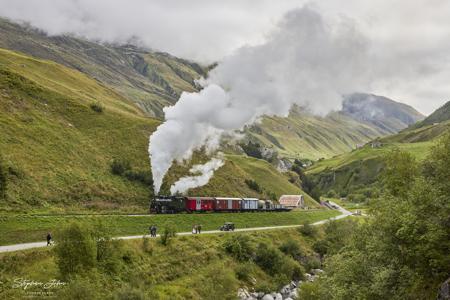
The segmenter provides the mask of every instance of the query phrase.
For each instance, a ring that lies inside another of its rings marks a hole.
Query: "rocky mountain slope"
[[[343,102],[343,106],[342,111],[343,113],[363,122],[373,125],[385,134],[390,134],[395,133],[423,119],[425,117],[412,107],[408,105],[394,101],[388,98],[371,94],[357,93],[346,96]]]
[[[195,91],[194,79],[205,75],[205,70],[198,64],[174,57],[168,54],[156,52],[131,46],[121,46],[101,44],[70,36],[49,36],[38,30],[10,22],[4,19],[0,19],[0,47],[24,53],[42,59],[50,60],[77,70],[112,88],[123,96],[135,103],[150,116],[162,117],[162,107],[176,103],[182,91]]]

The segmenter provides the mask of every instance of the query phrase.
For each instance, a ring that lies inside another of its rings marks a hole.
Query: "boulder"
[[[274,299],[275,300],[283,300],[283,297],[281,293],[274,293],[276,294],[272,295]]]
[[[312,269],[311,271],[313,275],[319,275],[324,272],[322,269]]]
[[[260,299],[263,300],[274,300],[274,299],[271,294],[267,294],[265,295]]]
[[[298,283],[294,281],[291,281],[290,285],[291,289],[296,288]]]
[[[441,286],[439,289],[437,297],[437,300],[450,300],[450,278],[448,278]]]
[[[237,295],[239,299],[244,300],[248,299],[250,296],[250,295],[247,290],[243,288],[239,288],[238,291]]]
[[[289,295],[290,298],[294,299],[298,299],[298,293],[297,289],[294,289],[294,291],[293,289]]]
[[[285,295],[289,295],[291,291],[291,285],[285,285],[280,291],[281,294]]]
[[[283,299],[285,300],[294,300],[292,298],[288,297],[288,298]]]

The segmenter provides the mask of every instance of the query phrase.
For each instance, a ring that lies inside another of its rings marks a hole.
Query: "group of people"
[[[198,225],[194,225],[192,231],[193,234],[200,234],[202,229],[202,227],[199,223]]]
[[[151,238],[152,237],[156,237],[157,230],[157,226],[155,225],[151,225],[149,228]]]

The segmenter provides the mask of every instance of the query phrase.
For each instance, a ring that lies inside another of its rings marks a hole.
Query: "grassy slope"
[[[162,107],[175,103],[180,93],[185,90],[194,91],[193,80],[204,75],[204,69],[194,63],[161,53],[156,53],[130,46],[119,46],[100,44],[69,36],[48,36],[37,30],[23,27],[0,18],[0,47],[22,52],[38,58],[51,60],[82,72],[119,92],[124,96],[137,104],[148,114],[162,117]]]
[[[409,152],[419,161],[425,159],[431,148],[442,134],[449,132],[450,126],[450,122],[446,121],[439,124],[417,128],[412,127],[401,132],[395,135],[385,137],[378,140],[382,143],[381,147],[373,148],[369,145],[329,159],[318,161],[307,170],[307,174],[311,175],[320,188],[325,192],[331,189],[338,191],[364,188],[375,182],[383,167],[382,158],[391,151],[398,150]]]
[[[72,288],[77,287],[79,292],[83,291],[88,299],[94,299],[94,294],[101,299],[106,299],[110,293],[115,295],[124,287],[132,287],[138,289],[150,299],[220,299],[234,299],[239,287],[255,288],[260,291],[264,287],[276,290],[275,279],[266,273],[254,264],[249,262],[239,262],[224,252],[222,244],[227,238],[226,234],[219,235],[206,235],[182,237],[176,237],[169,246],[165,247],[153,240],[149,241],[148,251],[144,250],[142,239],[124,242],[124,250],[128,259],[118,274],[109,275],[105,272],[91,271],[86,283],[76,286],[74,282],[70,283]],[[16,253],[0,254],[0,264],[1,268],[0,281],[4,283],[0,293],[1,299],[20,299],[26,296],[28,291],[42,291],[33,287],[28,290],[16,289],[11,288],[14,279],[19,277],[37,281],[46,282],[60,277],[53,250],[47,248]],[[244,233],[233,233],[233,235],[248,236],[255,246],[260,243],[278,247],[287,241],[297,242],[305,258],[313,256],[312,245],[314,240],[301,236],[296,229],[284,229],[275,231]],[[235,274],[244,268],[249,270],[250,278],[246,279]],[[49,289],[50,292],[59,293],[61,289]],[[57,299],[67,299],[66,297],[58,295]]]
[[[9,201],[2,204],[3,208],[22,207],[26,204],[43,207],[57,203],[69,205],[76,203],[103,201],[125,205],[141,204],[147,201],[148,187],[110,175],[109,164],[113,158],[127,158],[136,168],[149,170],[146,152],[148,136],[157,126],[157,121],[142,117],[137,109],[120,96],[80,73],[52,62],[42,61],[2,50],[0,54],[0,126],[1,130],[0,143],[3,156],[10,168]],[[104,113],[96,113],[89,106],[94,100],[103,104],[105,108]]]
[[[237,228],[242,228],[287,225],[297,225],[306,222],[314,222],[335,216],[339,214],[337,211],[329,210],[310,210],[308,211],[276,212],[236,213],[216,213],[194,214],[162,215],[140,216],[51,216],[28,216],[24,215],[12,216],[5,216],[0,218],[0,245],[38,241],[43,240],[47,232],[54,232],[63,225],[74,220],[83,220],[89,223],[102,222],[110,229],[112,234],[116,236],[148,234],[148,229],[151,224],[156,224],[161,230],[165,224],[172,223],[179,232],[189,232],[192,228],[193,224],[201,224],[204,230],[216,230],[225,222],[234,222]],[[55,236],[56,241],[59,238]]]
[[[9,182],[9,200],[1,205],[3,210],[37,207],[45,211],[53,209],[76,210],[86,205],[95,209],[124,208],[146,210],[150,193],[150,187],[115,176],[110,173],[110,162],[116,158],[128,159],[135,170],[149,171],[147,148],[148,136],[155,130],[159,121],[142,116],[142,112],[120,95],[79,72],[53,62],[40,60],[6,50],[0,50],[0,128],[2,132],[0,139],[2,154],[10,169]],[[280,173],[265,161],[230,156],[225,166],[220,169],[208,186],[191,191],[200,195],[261,196],[248,188],[244,181],[253,178],[263,187],[279,196],[286,193],[301,193],[300,189],[288,182],[288,177]],[[101,103],[105,108],[103,113],[94,112],[89,106],[95,102]],[[184,173],[172,172],[167,179],[172,181]]]
[[[340,113],[332,113],[326,117],[313,116],[306,113],[294,110],[288,118],[270,117],[264,118],[261,125],[253,128],[250,132],[252,136],[264,144],[275,148],[283,157],[294,158],[306,158],[314,160],[319,158],[328,157],[347,152],[354,148],[358,144],[364,143],[374,138],[382,135],[383,133],[374,127],[355,120]]]

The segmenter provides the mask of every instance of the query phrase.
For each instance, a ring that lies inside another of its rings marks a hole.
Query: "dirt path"
[[[0,253],[19,251],[29,249],[36,248],[47,247],[47,243],[45,242],[38,242],[18,244],[2,246],[0,246]],[[257,231],[264,230],[271,230],[287,228],[293,228],[303,226],[301,225],[285,225],[283,226],[274,226],[260,227],[246,228],[236,229],[235,232]],[[330,220],[335,220],[344,218],[352,215],[352,213],[337,205],[332,203],[337,206],[339,211],[341,212],[341,215],[331,218],[325,219],[311,224],[313,225],[320,225],[325,223]],[[128,236],[116,237],[116,239],[126,240],[133,239],[139,239],[143,237],[143,235],[135,235],[133,236]],[[215,230],[210,230],[208,231],[202,231],[202,234],[211,234],[224,233],[223,231]],[[176,234],[180,236],[192,235],[192,232],[181,232]],[[159,237],[159,234],[156,236]]]

